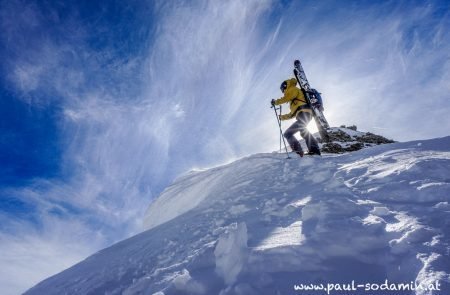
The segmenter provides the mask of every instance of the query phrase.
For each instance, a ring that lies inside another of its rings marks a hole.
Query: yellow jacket
[[[298,111],[311,112],[311,109],[307,108],[303,108],[299,109],[301,106],[305,107],[307,106],[305,97],[300,89],[296,87],[297,82],[295,78],[290,78],[292,79],[286,80],[287,87],[284,93],[284,96],[276,100],[275,101],[275,105],[279,105],[285,103],[290,103],[290,114],[281,115],[280,118],[282,120],[287,120],[295,117]]]

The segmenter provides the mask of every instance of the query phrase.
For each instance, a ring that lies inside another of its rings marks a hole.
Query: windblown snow
[[[394,284],[421,285],[416,291],[367,291],[360,288],[345,294],[450,294],[450,137],[438,139],[383,145],[345,154],[288,159],[282,154],[272,153],[252,155],[229,164],[204,171],[191,172],[178,179],[151,204],[145,220],[146,231],[101,251],[61,273],[46,280],[29,290],[26,294],[303,294],[326,294],[326,290],[306,291],[298,288],[311,284],[327,286],[331,284],[381,284],[387,282]],[[331,294],[344,294],[331,290],[327,291]],[[440,292],[431,289],[439,287]]]

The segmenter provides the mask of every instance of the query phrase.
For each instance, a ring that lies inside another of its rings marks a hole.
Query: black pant
[[[305,141],[308,148],[309,152],[315,152],[319,151],[319,147],[317,142],[308,130],[307,127],[308,123],[311,121],[312,117],[311,113],[302,111],[299,111],[296,116],[296,121],[284,132],[284,136],[287,140],[291,148],[295,152],[301,152],[302,150],[301,146],[299,142],[294,135],[295,133],[300,132],[300,134]]]

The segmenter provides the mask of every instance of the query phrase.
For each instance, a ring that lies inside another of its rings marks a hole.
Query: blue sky
[[[142,218],[149,203],[178,175],[189,170],[213,166],[253,153],[273,151],[278,145],[277,126],[268,102],[280,96],[279,83],[291,76],[293,59],[301,58],[311,84],[323,94],[326,115],[332,126],[356,124],[360,130],[369,131],[402,141],[431,138],[449,135],[450,87],[450,5],[448,1],[146,1],[26,1],[0,1],[0,243],[0,283],[2,294],[13,294],[26,289],[45,277],[65,268],[103,247],[140,231]]]

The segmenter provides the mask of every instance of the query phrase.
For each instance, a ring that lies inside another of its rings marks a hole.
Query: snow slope
[[[103,250],[65,271],[46,280],[29,290],[26,294],[269,294],[326,294],[325,291],[294,291],[294,285],[306,284],[349,283],[353,280],[360,284],[391,282],[408,284],[412,281],[428,286],[437,280],[442,293],[422,290],[402,292],[379,291],[370,293],[360,289],[345,294],[450,294],[450,137],[438,139],[382,145],[347,154],[286,160],[283,154],[256,154],[230,164],[203,171],[190,172],[177,180],[150,206],[146,219],[147,231]]]

